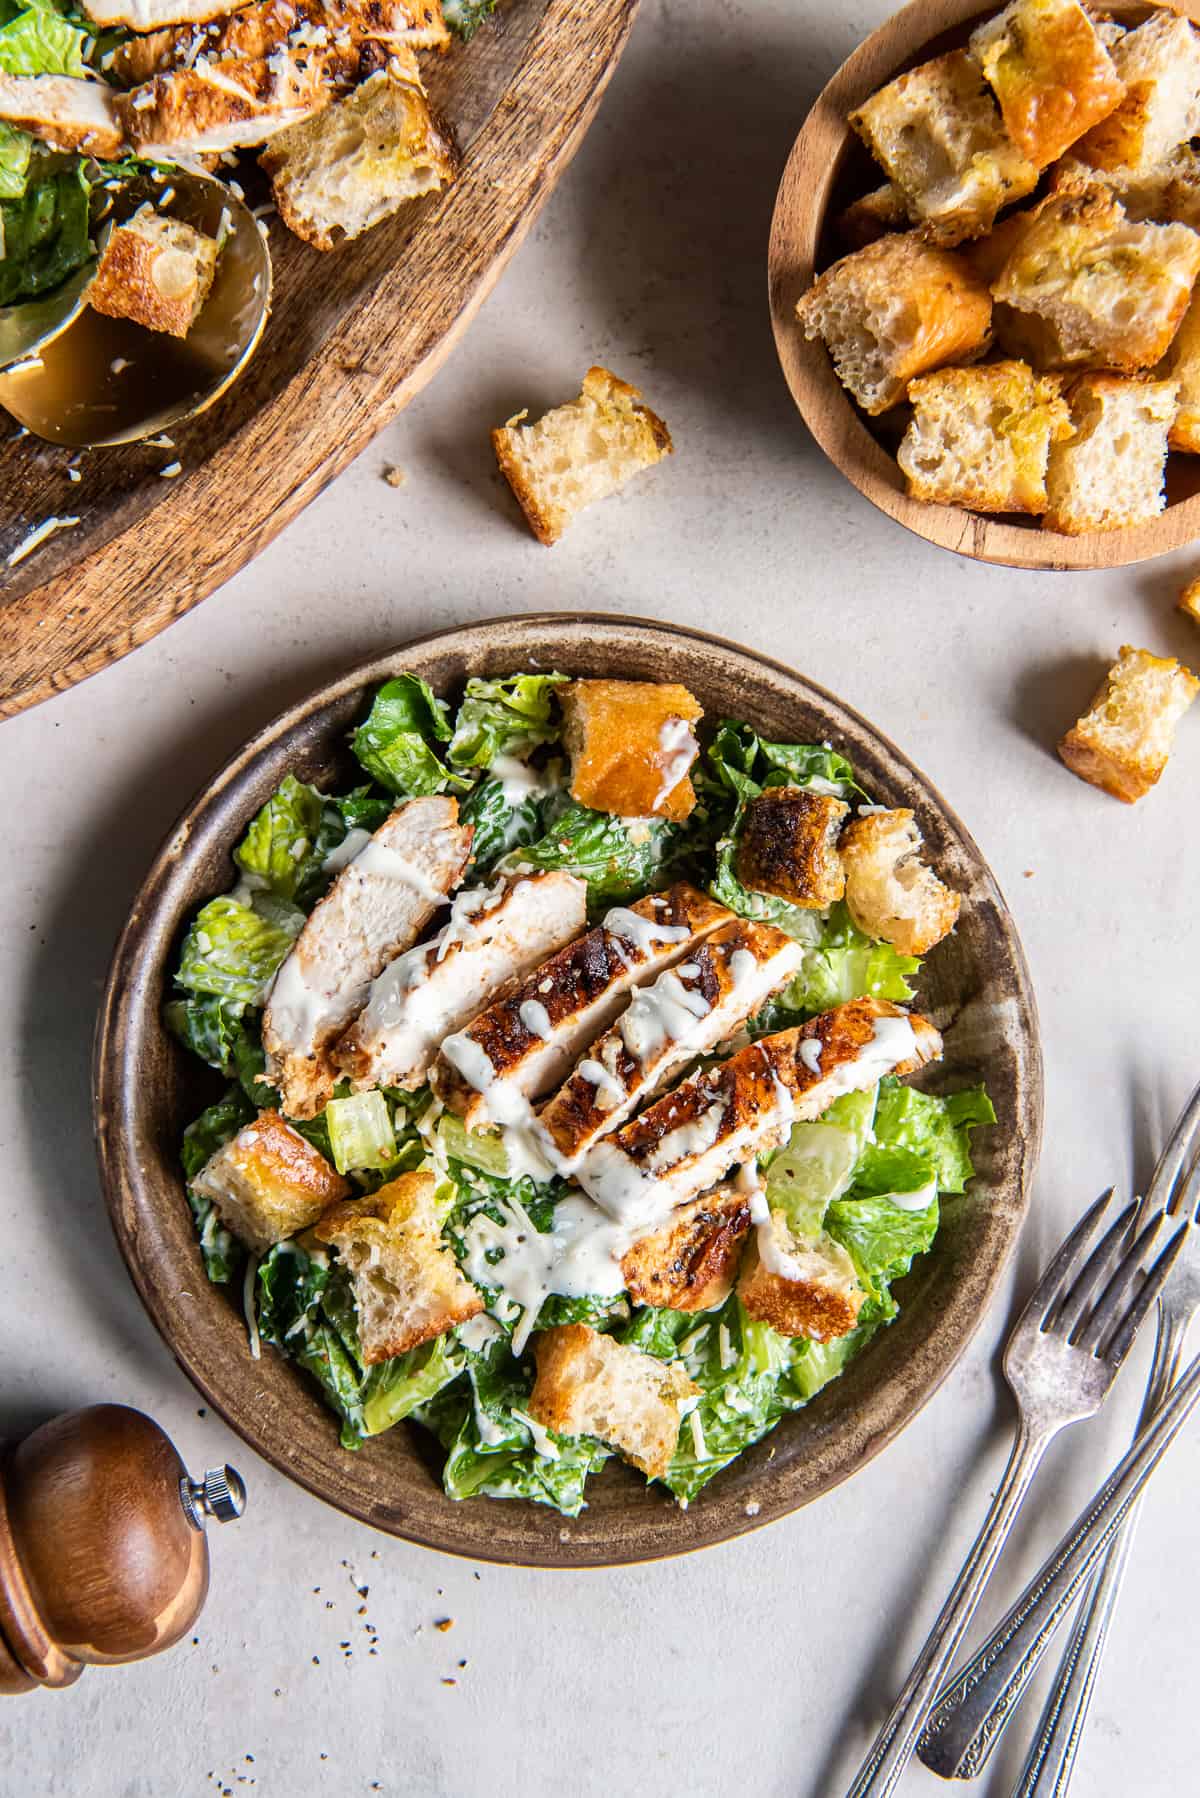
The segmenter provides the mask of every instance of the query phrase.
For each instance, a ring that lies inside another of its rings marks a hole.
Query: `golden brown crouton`
[[[601,366],[588,369],[578,399],[553,409],[529,425],[524,411],[490,433],[498,464],[539,541],[551,547],[582,508],[619,490],[628,480],[672,452],[673,446],[667,424],[645,404],[639,391]]]
[[[558,1435],[591,1435],[609,1444],[651,1479],[663,1477],[676,1449],[683,1400],[700,1395],[681,1363],[665,1363],[582,1325],[567,1325],[540,1332],[535,1338],[537,1376],[528,1408],[531,1418]]]
[[[1165,161],[1141,172],[1124,169],[1100,171],[1073,157],[1065,158],[1051,172],[1051,193],[1079,192],[1101,186],[1113,192],[1124,208],[1127,219],[1136,222],[1182,223],[1197,231],[1200,227],[1200,155],[1189,143],[1179,146]]]
[[[750,1222],[748,1196],[731,1186],[721,1186],[673,1212],[666,1226],[638,1239],[620,1262],[631,1302],[683,1312],[705,1311],[723,1302],[729,1294]]]
[[[1059,755],[1072,772],[1124,802],[1132,804],[1157,783],[1167,763],[1177,723],[1194,698],[1200,684],[1188,669],[1172,658],[1160,658],[1125,645],[1086,712],[1058,744]]]
[[[915,410],[896,456],[912,497],[937,503],[959,505],[989,512],[1019,511],[1039,514],[1048,505],[1045,481],[1051,444],[1071,431],[1068,408],[1062,396],[1060,376],[1039,376],[1024,362],[1008,361],[973,368],[943,370],[912,383],[909,395]]]
[[[1187,583],[1181,592],[1178,602],[1178,609],[1200,624],[1200,575]]]
[[[998,101],[1007,131],[1019,150],[1040,169],[1054,161],[1089,128],[1108,116],[1126,92],[1112,59],[1089,16],[1077,0],[1011,0],[1004,10],[978,27],[970,37],[970,49]]]
[[[961,904],[961,896],[946,886],[921,858],[922,837],[911,809],[900,808],[856,818],[844,829],[840,847],[846,878],[846,902],[855,923],[867,934],[888,942],[903,954],[922,956],[954,928]]]
[[[769,787],[746,807],[737,857],[738,880],[752,890],[773,895],[804,909],[824,909],[842,898],[845,882],[836,842],[850,808],[842,800],[794,786]]]
[[[848,1334],[854,1327],[866,1296],[848,1252],[826,1233],[810,1239],[794,1238],[783,1212],[776,1210],[758,1229],[746,1254],[737,1294],[748,1315],[788,1337],[805,1337],[823,1342]]]
[[[887,182],[851,203],[836,219],[836,230],[839,239],[849,251],[857,251],[890,232],[904,232],[910,223],[909,211],[901,192],[893,183]]]
[[[1061,341],[1065,364],[1137,372],[1152,365],[1164,354],[1185,312],[1200,265],[1200,235],[1181,224],[1130,223],[1116,197],[1104,187],[1051,195],[1040,207],[991,288],[995,299],[1052,323]]]
[[[211,1201],[224,1225],[257,1254],[314,1223],[329,1206],[346,1195],[351,1188],[322,1155],[276,1111],[264,1111],[213,1155],[191,1182],[192,1191]]]
[[[839,379],[868,414],[879,415],[901,400],[911,379],[946,363],[971,360],[988,348],[991,307],[989,290],[959,255],[924,242],[917,232],[886,236],[831,265],[798,302],[797,315],[807,337],[824,341]]]
[[[1176,409],[1169,433],[1170,448],[1190,453],[1200,453],[1200,296],[1193,298],[1158,373],[1178,382]]]
[[[1113,62],[1125,88],[1124,98],[1103,122],[1097,124],[1075,146],[1075,155],[1099,168],[1145,170],[1165,160],[1174,148],[1193,134],[1195,113],[1200,92],[1200,40],[1189,21],[1165,7],[1157,9],[1139,28],[1128,32],[1112,47]]]
[[[564,718],[563,743],[571,759],[570,794],[580,803],[600,811],[630,818],[657,816],[679,821],[689,816],[697,800],[688,772],[699,750],[691,728],[704,715],[701,705],[685,687],[671,683],[579,679],[559,691]]]
[[[926,63],[886,84],[850,116],[849,122],[902,193],[913,218],[925,223],[940,242],[953,243],[987,232],[999,211],[1034,190],[1039,169],[1014,143],[978,67],[966,51],[959,50]]]
[[[1149,520],[1162,512],[1165,502],[1163,485],[1170,427],[1176,411],[1177,382],[1108,375],[1084,375],[1071,385],[1067,395],[1072,417],[1073,434],[1052,447],[1047,475],[1048,507],[1043,523],[1044,528],[1069,534],[1116,529]]]
[[[127,318],[149,330],[186,338],[212,287],[219,252],[217,242],[181,220],[162,216],[148,203],[140,207],[126,223],[113,228],[87,297],[92,308],[109,316]]]
[[[352,1277],[358,1316],[362,1360],[369,1365],[395,1357],[480,1313],[484,1302],[475,1287],[462,1275],[451,1249],[443,1243],[435,1199],[436,1177],[423,1171],[403,1174],[366,1197],[336,1205],[321,1220],[314,1231],[318,1240],[333,1246]]]

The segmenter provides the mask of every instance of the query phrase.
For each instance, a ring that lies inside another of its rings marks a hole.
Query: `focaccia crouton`
[[[751,1220],[747,1195],[728,1185],[722,1185],[674,1211],[667,1225],[637,1240],[622,1258],[621,1266],[631,1302],[688,1313],[714,1308],[728,1297]]]
[[[904,197],[912,217],[926,224],[939,241],[950,244],[987,232],[999,211],[1034,190],[1039,169],[1013,142],[979,68],[966,51],[959,50],[926,63],[888,83],[853,113],[848,120]]]
[[[900,190],[892,182],[887,182],[853,202],[840,214],[836,222],[837,236],[849,251],[859,250],[890,232],[904,231],[911,222],[908,207]]]
[[[845,877],[837,850],[837,839],[850,808],[842,800],[797,787],[770,787],[747,805],[737,855],[737,875],[743,886],[784,899],[801,908],[823,910],[842,898]]]
[[[986,284],[976,277],[960,257],[924,242],[917,233],[886,236],[830,266],[798,302],[797,315],[807,337],[824,341],[839,378],[866,412],[876,416],[902,400],[909,380],[951,361],[970,361],[988,348],[991,300]]]
[[[738,1296],[747,1314],[789,1337],[804,1337],[823,1342],[848,1334],[854,1327],[866,1296],[848,1251],[825,1232],[814,1238],[797,1239],[792,1233],[783,1212],[776,1210],[759,1226],[747,1251],[738,1286]]]
[[[1047,476],[1048,509],[1042,523],[1044,528],[1070,534],[1120,528],[1156,517],[1166,504],[1163,486],[1169,431],[1176,409],[1178,382],[1105,375],[1084,375],[1068,391],[1073,429],[1071,436],[1052,446]]]
[[[1178,609],[1200,624],[1200,575],[1187,583],[1181,592],[1178,602]]]
[[[1049,196],[1017,244],[991,290],[995,299],[1038,316],[1055,327],[1067,363],[1133,373],[1152,366],[1165,353],[1184,314],[1200,265],[1200,235],[1185,226],[1129,222],[1119,201],[1107,189],[1098,188]]]
[[[904,955],[922,956],[954,928],[961,906],[961,895],[946,886],[921,858],[923,839],[911,809],[899,808],[855,818],[844,830],[840,847],[846,878],[846,903],[855,924],[868,935],[887,941]]]
[[[1058,376],[1037,376],[1025,362],[1009,361],[968,369],[945,370],[912,383],[909,396],[915,409],[897,456],[912,498],[992,512],[1043,512],[1047,503],[1045,480],[1051,443],[1070,433],[1070,421]]]
[[[1125,34],[1112,48],[1112,59],[1126,90],[1123,100],[1104,120],[1093,127],[1075,146],[1076,156],[1100,169],[1146,170],[1165,160],[1176,147],[1195,133],[1197,108],[1200,97],[1200,39],[1188,20],[1164,7],[1155,10],[1143,24]]]
[[[570,793],[577,801],[596,810],[630,818],[658,816],[679,822],[689,816],[697,799],[688,773],[699,750],[691,727],[703,717],[702,706],[686,688],[678,684],[601,679],[574,681],[559,692],[564,718],[563,742],[571,761]]]
[[[461,1273],[452,1251],[442,1240],[435,1198],[436,1179],[431,1173],[413,1172],[401,1175],[369,1196],[336,1205],[316,1225],[316,1239],[333,1246],[351,1275],[358,1316],[362,1361],[369,1365],[393,1358],[473,1317],[483,1310],[483,1300],[474,1286]]]
[[[312,1225],[329,1206],[346,1195],[351,1188],[314,1146],[274,1111],[264,1111],[212,1156],[191,1182],[192,1191],[210,1200],[223,1223],[256,1254]]]
[[[1176,410],[1169,432],[1169,447],[1181,451],[1200,454],[1200,295],[1192,300],[1158,372],[1163,376],[1174,379],[1178,385]]]
[[[147,329],[185,338],[212,288],[218,255],[218,242],[183,221],[161,215],[147,202],[124,224],[113,228],[87,297],[92,308],[108,316],[128,318]]]
[[[996,97],[1008,133],[1020,152],[1040,169],[1054,161],[1089,128],[1108,116],[1124,96],[1124,85],[1091,19],[1077,0],[1011,0],[1001,13],[979,26],[970,37],[970,50]]]
[[[1056,194],[1102,186],[1112,192],[1123,206],[1127,218],[1134,222],[1180,223],[1200,231],[1200,156],[1190,144],[1180,145],[1165,161],[1141,172],[1122,169],[1100,171],[1071,156],[1058,163],[1051,174],[1051,191]]]
[[[450,141],[435,119],[419,80],[393,62],[314,118],[295,125],[275,136],[258,160],[269,175],[280,216],[295,234],[322,251],[358,236],[398,210],[406,202],[441,188],[454,175],[455,157]]]
[[[683,1401],[700,1395],[681,1363],[665,1363],[583,1325],[567,1325],[543,1331],[535,1337],[537,1376],[528,1408],[531,1418],[558,1435],[591,1435],[610,1445],[651,1480],[666,1474],[676,1447]]]
[[[1200,682],[1175,659],[1159,657],[1125,645],[1086,712],[1058,744],[1058,753],[1072,773],[1131,805],[1157,784],[1169,758],[1176,726],[1200,688]]]
[[[579,399],[550,410],[533,424],[525,424],[525,410],[490,433],[498,464],[539,541],[551,547],[582,508],[619,490],[635,475],[673,452],[672,442],[666,423],[645,404],[639,391],[601,366],[592,366],[585,374]]]

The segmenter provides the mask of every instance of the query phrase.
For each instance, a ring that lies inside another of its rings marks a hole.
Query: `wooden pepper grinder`
[[[19,1442],[0,1443],[0,1695],[73,1684],[87,1664],[112,1665],[144,1658],[172,1645],[191,1628],[206,1598],[209,1564],[205,1519],[234,1520],[245,1510],[245,1488],[239,1475],[228,1465],[191,1480],[171,1441],[147,1415],[121,1405],[100,1405],[58,1416]]]

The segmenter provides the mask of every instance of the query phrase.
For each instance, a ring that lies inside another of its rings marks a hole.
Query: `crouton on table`
[[[443,1242],[435,1199],[436,1177],[424,1171],[400,1175],[370,1196],[335,1205],[316,1227],[317,1239],[333,1246],[352,1277],[358,1316],[362,1360],[369,1365],[395,1357],[482,1312],[484,1302],[473,1284],[462,1275],[452,1250]]]
[[[352,1190],[321,1153],[275,1111],[263,1111],[214,1154],[191,1182],[192,1191],[211,1201],[224,1225],[254,1252],[260,1253],[311,1225],[334,1203]]]
[[[1174,658],[1164,658],[1124,645],[1087,711],[1058,744],[1059,756],[1073,773],[1126,803],[1134,803],[1155,785],[1165,768],[1172,747],[1175,728],[1200,688],[1200,682]]]
[[[1181,224],[1132,223],[1117,198],[1104,187],[1050,195],[1020,238],[992,288],[993,298],[1051,323],[1061,341],[1064,363],[1134,373],[1155,364],[1167,349],[1183,317],[1200,267],[1200,234]]]
[[[970,50],[996,97],[1007,131],[1019,150],[1040,169],[1054,161],[1088,129],[1109,115],[1124,96],[1125,88],[1107,48],[1079,0],[1012,0],[1000,13],[977,27],[970,37]]]
[[[691,727],[704,716],[701,705],[685,687],[672,683],[581,679],[559,690],[564,717],[563,741],[571,762],[570,792],[573,798],[593,809],[629,818],[660,816],[679,822],[689,816],[697,799],[688,773],[699,750]]]
[[[824,341],[839,379],[865,411],[876,416],[902,400],[910,380],[949,362],[970,361],[988,348],[992,305],[988,288],[960,256],[924,242],[916,232],[885,236],[831,265],[797,303],[797,315],[807,337]]]
[[[585,373],[579,398],[549,411],[533,424],[524,423],[525,411],[490,433],[497,462],[538,540],[551,547],[582,508],[619,490],[628,480],[672,452],[673,446],[667,424],[645,404],[639,391],[603,367],[593,366]]]
[[[896,456],[912,497],[937,503],[960,505],[982,511],[1041,513],[1047,505],[1046,472],[1052,443],[1071,432],[1069,413],[1061,392],[1061,377],[1037,374],[1023,361],[1006,361],[974,368],[943,370],[912,383],[909,396],[915,411]]]
[[[124,224],[113,227],[88,294],[89,304],[97,311],[112,317],[125,317],[147,329],[185,339],[211,291],[219,252],[217,241],[183,221],[164,216],[147,202]]]
[[[665,1363],[580,1324],[554,1327],[535,1336],[537,1376],[528,1408],[531,1418],[558,1435],[592,1435],[611,1446],[652,1480],[665,1474],[676,1449],[683,1401],[700,1395],[681,1363]]]
[[[902,194],[914,219],[926,224],[940,242],[953,243],[987,232],[999,211],[1033,191],[1038,179],[1038,167],[1018,147],[1007,130],[995,100],[974,60],[961,49],[926,63],[887,84],[850,115],[850,123]]]
[[[824,909],[842,898],[845,883],[836,840],[850,809],[842,800],[797,787],[769,787],[746,806],[737,856],[738,880],[749,889],[777,896],[803,909]]]
[[[923,840],[911,809],[899,808],[856,818],[844,830],[840,846],[846,881],[846,902],[855,923],[868,934],[892,944],[901,954],[922,956],[954,928],[962,902],[959,894],[946,886],[921,857]]]
[[[1047,476],[1048,508],[1042,522],[1045,528],[1073,535],[1093,530],[1111,530],[1146,521],[1160,514],[1165,503],[1163,483],[1168,446],[1168,433],[1176,412],[1177,382],[1110,375],[1084,375],[1068,391],[1073,434],[1052,446]]]

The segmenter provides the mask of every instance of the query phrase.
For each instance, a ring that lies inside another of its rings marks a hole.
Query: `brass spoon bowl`
[[[115,196],[111,219],[118,224],[149,200],[163,213],[223,241],[212,289],[185,340],[96,312],[86,305],[86,292],[96,268],[82,270],[52,296],[6,312],[40,314],[41,336],[31,318],[23,348],[15,325],[12,341],[18,344],[16,365],[0,369],[0,404],[34,435],[67,447],[86,448],[132,442],[158,434],[212,406],[244,368],[258,345],[270,309],[271,263],[266,240],[249,208],[223,184],[202,174],[175,168],[132,182]],[[0,362],[8,361],[4,316],[0,313]],[[56,302],[62,309],[61,322],[54,323]]]

